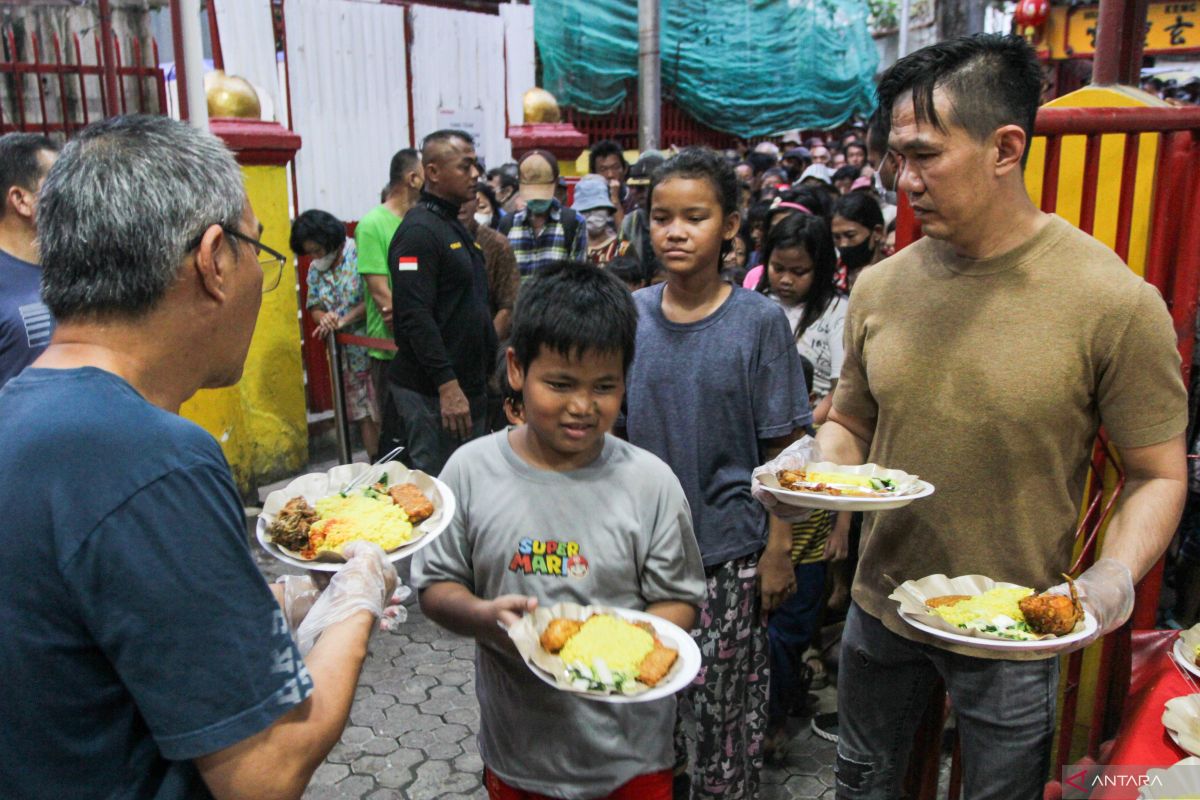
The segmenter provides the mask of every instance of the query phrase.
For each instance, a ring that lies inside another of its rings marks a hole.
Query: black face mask
[[[862,268],[869,264],[874,254],[875,247],[871,236],[867,236],[860,244],[838,249],[839,255],[844,265],[851,270]]]

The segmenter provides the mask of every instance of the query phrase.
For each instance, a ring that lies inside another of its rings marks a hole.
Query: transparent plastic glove
[[[1135,590],[1131,572],[1127,566],[1114,559],[1102,558],[1075,580],[1075,585],[1083,607],[1097,620],[1097,629],[1090,637],[1047,651],[1052,652],[1069,652],[1083,648],[1120,627],[1131,615],[1135,600]],[[1046,592],[1070,596],[1069,586],[1065,582],[1049,588]]]
[[[379,545],[367,542],[358,541],[347,544],[343,551],[348,562],[335,573],[328,586],[321,594],[301,623],[296,633],[296,639],[302,655],[307,654],[322,631],[330,626],[346,619],[359,609],[370,611],[376,618],[380,617],[396,586],[397,578],[394,568]]]
[[[1110,558],[1101,558],[1074,581],[1083,606],[1096,618],[1101,637],[1113,631],[1126,622],[1132,613],[1135,601],[1135,589],[1131,571],[1125,564]],[[1049,591],[1069,595],[1069,588],[1065,583],[1054,587]]]
[[[774,458],[754,470],[752,474],[752,496],[773,515],[780,519],[793,522],[805,520],[814,510],[782,504],[761,485],[760,476],[767,474],[772,474],[784,469],[799,469],[810,463],[822,460],[819,446],[813,437],[806,435],[790,445]]]
[[[402,625],[408,618],[407,609],[401,604],[413,594],[409,587],[401,585],[398,584],[379,620],[379,628],[381,632],[398,633],[401,629]]]
[[[302,621],[314,605],[320,594],[320,590],[309,575],[285,575],[278,578],[275,582],[283,586],[283,611],[291,632],[294,636]]]

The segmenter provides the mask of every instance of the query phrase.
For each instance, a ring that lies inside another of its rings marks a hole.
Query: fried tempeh
[[[430,517],[434,512],[434,505],[415,484],[405,483],[393,486],[387,491],[394,503],[402,507],[408,517],[410,524],[417,525]]]
[[[556,655],[565,645],[569,639],[577,633],[583,625],[582,621],[563,618],[553,618],[540,636],[541,646],[547,651]]]
[[[642,661],[639,668],[638,681],[652,688],[667,675],[678,655],[678,650],[666,647],[656,637],[654,648]]]

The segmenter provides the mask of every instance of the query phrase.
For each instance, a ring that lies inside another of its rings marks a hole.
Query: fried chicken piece
[[[950,606],[962,601],[970,598],[970,595],[946,595],[927,599],[925,604],[931,608]]]
[[[1025,598],[1019,601],[1018,606],[1031,630],[1038,634],[1065,635],[1071,633],[1078,622],[1084,618],[1084,612],[1073,580],[1069,576],[1064,575],[1070,591],[1070,597],[1058,594],[1043,593]]]
[[[541,646],[547,651],[556,655],[565,645],[569,639],[578,633],[583,624],[582,621],[563,618],[553,618],[540,636]]]
[[[653,687],[667,675],[678,655],[678,651],[664,645],[656,637],[654,647],[641,662],[637,679],[646,686]]]
[[[303,496],[297,496],[288,501],[280,511],[275,520],[268,528],[272,541],[282,547],[298,553],[309,547],[309,527],[318,520],[318,512],[308,504]]]
[[[402,507],[408,517],[410,523],[416,526],[434,514],[434,505],[415,484],[405,483],[392,486],[388,492],[394,503]]]

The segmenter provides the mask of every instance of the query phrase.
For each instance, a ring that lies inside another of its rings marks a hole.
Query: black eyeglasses
[[[263,293],[270,292],[278,286],[281,276],[283,267],[287,260],[286,256],[255,239],[245,235],[222,224],[221,229],[230,237],[246,243],[255,248],[259,264],[263,271]],[[197,249],[203,237],[203,231],[188,244],[187,252]]]

